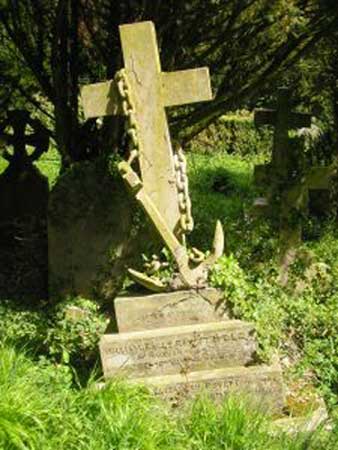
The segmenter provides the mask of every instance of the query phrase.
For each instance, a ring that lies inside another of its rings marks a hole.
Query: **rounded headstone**
[[[122,284],[126,270],[126,266],[139,256],[143,240],[137,232],[135,224],[137,216],[134,203],[128,194],[119,175],[112,176],[103,163],[84,162],[75,165],[60,177],[53,189],[50,196],[48,222],[49,260],[49,283],[50,295],[54,297],[63,297],[69,295],[78,295],[87,298],[95,298],[105,302],[114,299]]]

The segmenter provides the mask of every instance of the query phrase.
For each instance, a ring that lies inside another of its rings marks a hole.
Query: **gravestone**
[[[208,68],[203,68],[166,73],[161,70],[159,54],[154,26],[151,22],[142,22],[137,24],[120,26],[120,32],[125,68],[117,73],[114,80],[82,87],[83,112],[87,118],[109,115],[123,114],[126,118],[126,134],[129,138],[130,158],[118,164],[119,170],[127,186],[142,207],[175,260],[178,270],[176,278],[165,284],[158,279],[129,268],[130,276],[145,287],[155,291],[163,291],[173,288],[189,288],[206,286],[209,268],[223,252],[224,244],[224,234],[220,222],[216,223],[215,237],[211,256],[201,263],[201,252],[193,249],[194,256],[190,256],[187,250],[185,237],[186,233],[192,231],[193,223],[186,170],[186,162],[182,149],[177,148],[174,154],[170,139],[165,111],[166,107],[208,100],[212,98]]]
[[[206,391],[216,401],[222,401],[226,395],[237,393],[245,394],[255,398],[260,404],[276,413],[282,411],[284,404],[284,392],[281,368],[278,364],[264,365],[258,362],[256,354],[257,346],[253,326],[245,322],[230,319],[221,294],[218,290],[209,288],[201,291],[185,291],[147,296],[131,297],[120,297],[114,300],[119,333],[103,335],[99,344],[104,375],[107,380],[115,376],[127,378],[129,382],[144,384],[174,407],[179,406],[202,391]]]
[[[203,69],[166,73],[161,72],[154,25],[149,22],[120,26],[120,32],[126,69],[119,72],[113,81],[84,87],[82,93],[86,117],[110,114],[124,114],[126,118],[126,130],[130,138],[130,158],[119,164],[120,173],[134,196],[142,206],[177,263],[180,281],[179,288],[188,287],[192,289],[174,292],[132,297],[120,297],[115,300],[116,323],[119,333],[104,335],[101,340],[100,350],[105,379],[115,376],[126,376],[132,382],[146,384],[171,404],[177,406],[203,389],[207,389],[214,399],[220,400],[231,391],[248,391],[277,412],[283,407],[283,384],[279,366],[263,366],[258,364],[256,358],[256,344],[252,326],[247,323],[229,319],[220,291],[206,287],[208,269],[223,251],[224,240],[220,223],[216,228],[214,247],[211,257],[202,262],[190,260],[185,243],[184,235],[192,228],[187,192],[186,168],[184,158],[180,149],[174,154],[171,147],[164,107],[190,102],[210,99],[210,83],[207,70]],[[155,280],[134,271],[135,279],[154,289],[162,287]],[[184,186],[181,190],[178,181]]]
[[[307,212],[309,201],[309,192],[328,190],[330,178],[333,174],[333,167],[312,167],[307,170],[300,140],[297,144],[297,148],[291,146],[289,131],[311,126],[311,115],[302,113],[290,112],[290,91],[284,88],[278,90],[277,110],[259,109],[255,110],[255,122],[257,126],[271,125],[275,127],[271,163],[264,165],[256,166],[254,176],[257,186],[264,186],[266,190],[265,200],[259,198],[254,205],[258,207],[264,207],[266,213],[279,222],[280,240],[281,266],[286,269],[293,260],[297,246],[301,243],[302,227],[302,218]]]
[[[51,297],[79,296],[98,299],[107,305],[113,305],[113,301],[120,289],[126,272],[125,266],[132,263],[136,256],[146,249],[149,241],[148,228],[139,226],[136,222],[144,221],[136,213],[132,200],[128,197],[123,183],[120,177],[112,177],[104,163],[82,162],[75,165],[60,177],[50,193],[48,223],[49,267],[49,289]],[[139,234],[134,234],[137,225]]]
[[[9,163],[4,172],[0,177],[0,241],[1,245],[0,262],[0,297],[22,300],[33,300],[46,299],[48,295],[47,284],[47,269],[48,265],[47,250],[47,208],[49,192],[48,181],[46,177],[42,175],[33,163],[48,149],[49,141],[49,133],[39,121],[31,118],[27,111],[15,110],[8,112],[6,120],[0,124],[0,136],[6,147],[2,155]],[[34,148],[33,152],[29,153],[26,146]],[[31,132],[27,129],[29,125]]]

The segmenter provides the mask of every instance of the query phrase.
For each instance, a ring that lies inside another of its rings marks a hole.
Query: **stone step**
[[[223,295],[221,291],[213,288],[205,288],[207,289],[195,290],[178,291],[167,293],[128,297],[119,297],[115,299],[114,304],[117,323],[119,332],[124,332],[137,331],[176,326],[222,321],[228,318],[224,308]]]
[[[131,332],[103,336],[100,343],[101,356],[105,379],[122,373],[132,377],[166,375],[183,372],[234,366],[245,366],[253,363],[255,358],[256,346],[253,327],[251,324],[237,320],[215,322],[204,324],[165,328],[154,330]]]
[[[229,394],[243,395],[257,402],[259,406],[274,413],[281,413],[285,404],[285,398],[281,367],[277,364],[270,366],[262,365],[258,366],[223,368],[191,372],[140,378],[134,378],[130,381],[133,383],[143,384],[150,387],[153,392],[174,407],[182,406],[187,400],[191,400],[201,393],[206,393],[216,402],[221,402]]]

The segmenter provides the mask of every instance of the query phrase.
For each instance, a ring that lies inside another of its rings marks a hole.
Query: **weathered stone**
[[[255,202],[255,206],[266,215],[279,222],[280,250],[280,273],[279,280],[284,286],[288,280],[288,271],[296,256],[302,237],[302,220],[309,207],[313,210],[318,210],[318,199],[323,198],[323,190],[329,188],[330,179],[334,172],[334,167],[312,167],[307,170],[302,149],[303,140],[300,135],[305,134],[299,131],[299,136],[291,141],[289,137],[289,130],[311,126],[311,116],[307,114],[297,113],[290,111],[290,93],[285,89],[280,89],[278,95],[277,110],[259,109],[255,111],[255,124],[260,125],[271,125],[275,127],[271,163],[255,167],[254,176],[255,181],[258,185],[265,186],[266,190],[267,206],[262,209],[259,203]]]
[[[323,425],[328,421],[329,417],[327,409],[324,402],[322,402],[322,406],[304,415],[296,417],[286,417],[278,419],[273,422],[274,427],[279,434],[281,431],[288,434],[312,433],[320,427],[323,428]],[[326,427],[327,431],[331,431],[330,427]]]
[[[100,346],[105,378],[124,373],[135,382],[149,384],[172,403],[179,404],[205,387],[218,400],[232,390],[247,390],[271,401],[275,409],[279,409],[283,401],[282,386],[279,368],[273,367],[244,368],[243,365],[254,363],[255,345],[251,325],[235,321],[223,321],[227,317],[221,292],[213,289],[200,289],[207,285],[208,271],[217,258],[223,253],[224,236],[221,224],[217,223],[213,248],[209,256],[203,261],[204,256],[196,249],[189,256],[185,242],[185,234],[192,229],[193,222],[190,211],[185,159],[182,149],[176,149],[175,158],[172,150],[165,111],[165,107],[195,101],[211,99],[210,81],[207,69],[202,69],[164,74],[161,70],[154,26],[150,21],[119,26],[125,67],[116,74],[114,81],[84,88],[82,92],[86,117],[123,113],[125,117],[127,142],[130,153],[128,160],[119,163],[118,170],[135,198],[144,209],[176,262],[179,273],[175,284],[162,285],[157,278],[154,287],[158,290],[169,286],[190,287],[194,290],[141,297],[121,297],[115,300],[115,314],[120,334],[103,336]],[[130,274],[148,286],[152,287],[151,278],[135,270]],[[121,105],[115,104],[118,91]],[[133,170],[137,160],[140,171]]]
[[[197,291],[193,290],[185,291],[179,291],[168,293],[130,297],[119,297],[115,299],[115,310],[119,333],[123,332],[147,330],[157,328],[165,328],[175,326],[213,322],[224,320],[227,316],[224,305],[222,292],[216,289],[209,288]]]
[[[238,320],[158,329],[152,330],[103,336],[100,343],[100,349],[104,373],[106,378],[123,373],[136,377],[142,376],[165,375],[183,372],[234,366],[245,366],[253,363],[255,358],[256,346],[252,325]]]
[[[140,378],[134,378],[131,382],[136,383],[144,384],[150,388],[167,402],[174,406],[180,406],[187,400],[192,398],[204,391],[208,393],[216,402],[222,401],[227,395],[232,394],[247,395],[256,399],[263,405],[270,410],[274,412],[281,412],[284,406],[284,392],[281,368],[277,365],[271,366],[262,366],[222,368],[211,370],[200,371],[171,375]]]
[[[177,226],[180,217],[177,197],[173,156],[165,111],[165,107],[207,100],[212,98],[208,69],[204,68],[167,73],[161,72],[160,58],[157,45],[155,28],[153,22],[141,22],[119,26],[124,61],[135,109],[135,118],[138,124],[139,158],[143,184],[146,193],[154,204],[170,229],[174,231]],[[83,87],[82,93],[83,103],[86,117],[94,117],[121,113],[121,109],[116,104],[116,88],[113,81]]]
[[[188,251],[184,243],[186,233],[192,231],[193,223],[191,211],[185,160],[182,149],[174,155],[170,139],[165,107],[209,100],[212,96],[208,68],[203,68],[166,73],[162,72],[154,25],[152,22],[141,22],[134,24],[121,25],[119,29],[125,68],[117,73],[113,82],[95,84],[83,88],[82,93],[85,116],[90,117],[123,113],[126,119],[129,152],[129,159],[120,163],[118,168],[127,186],[146,213],[174,258],[180,275],[181,288],[193,288],[206,286],[209,268],[223,252],[224,235],[220,221],[216,227],[215,237],[217,241],[208,259],[202,262],[195,268],[190,268]],[[157,280],[141,272],[130,270],[130,276],[141,285],[156,292],[166,289]],[[137,158],[141,174],[136,172],[132,166]],[[122,107],[114,105],[118,92]]]
[[[88,318],[89,314],[87,313],[89,312],[84,309],[73,305],[72,306],[68,306],[65,311],[65,318],[70,320],[74,322],[80,321],[84,319]]]
[[[103,165],[91,163],[81,163],[76,165],[59,178],[50,195],[48,225],[49,257],[49,280],[50,292],[52,296],[80,295],[86,298],[98,298],[102,301],[112,301],[120,287],[124,275],[126,271],[125,265],[131,262],[138,253],[147,249],[142,247],[147,241],[142,234],[137,235],[133,226],[134,208],[126,193],[120,177],[113,178]]]
[[[295,129],[305,127],[309,127],[311,124],[311,115],[307,114],[292,112],[289,109],[290,94],[288,89],[281,88],[283,89],[279,89],[278,95],[277,110],[261,109],[255,110],[255,123],[258,125],[270,125],[275,127],[273,149],[272,153],[271,168],[274,174],[273,177],[287,177],[291,170],[293,170],[292,163],[292,158],[289,137],[288,133],[290,129]]]
[[[10,173],[10,165],[0,179],[0,208],[1,212],[0,229],[1,252],[0,257],[0,297],[21,300],[26,299],[31,301],[48,298],[48,276],[47,272],[48,262],[47,239],[47,208],[49,191],[48,180],[33,166],[18,173]]]

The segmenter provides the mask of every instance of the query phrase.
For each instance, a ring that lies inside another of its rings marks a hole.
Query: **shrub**
[[[2,301],[0,305],[0,341],[12,345],[19,349],[23,348],[37,359],[42,358],[47,359],[71,372],[71,368],[75,368],[79,376],[86,378],[98,359],[98,340],[105,330],[107,325],[107,318],[99,310],[98,305],[91,301],[80,298],[69,298],[55,305],[50,305],[44,301],[33,309],[27,309],[27,305],[20,305],[13,301]],[[81,315],[76,318],[69,314],[70,308],[77,308]]]
[[[321,262],[315,262],[299,274],[299,268],[295,262],[288,288],[282,288],[277,281],[277,272],[270,261],[270,267],[262,267],[258,270],[244,273],[234,256],[230,255],[221,258],[215,266],[210,278],[213,285],[223,289],[225,298],[230,306],[235,317],[254,322],[259,343],[259,354],[264,361],[270,359],[276,349],[282,358],[286,358],[293,363],[293,371],[298,375],[310,371],[312,380],[317,384],[325,395],[331,406],[337,406],[338,380],[338,341],[336,313],[338,309],[338,288],[337,279],[330,275],[330,267]],[[331,259],[329,253],[326,258]]]
[[[272,131],[265,127],[261,128],[257,128],[254,123],[252,114],[247,111],[242,111],[232,115],[222,116],[205,130],[198,134],[190,144],[190,148],[198,151],[209,152],[220,151],[239,156],[248,156],[259,155],[266,158],[270,153],[272,146]]]

